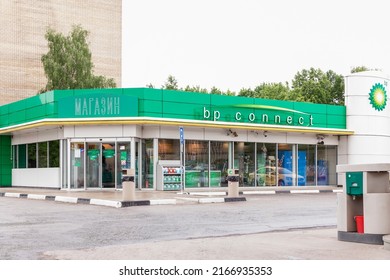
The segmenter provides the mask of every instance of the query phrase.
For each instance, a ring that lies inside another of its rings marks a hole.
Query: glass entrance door
[[[87,148],[86,171],[86,187],[89,188],[101,188],[102,184],[101,167],[101,144],[99,143],[87,143]]]
[[[87,149],[86,172],[86,188],[115,188],[115,143],[87,143]]]
[[[101,145],[102,153],[102,187],[105,188],[115,188],[115,143],[104,143]]]

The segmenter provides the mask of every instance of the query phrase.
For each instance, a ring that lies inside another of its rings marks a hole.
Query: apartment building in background
[[[9,103],[35,95],[38,91],[46,85],[46,79],[40,57],[48,51],[45,35],[47,28],[50,27],[62,33],[67,34],[71,31],[73,25],[80,25],[90,32],[88,40],[90,44],[95,75],[103,75],[114,80],[119,88],[121,84],[121,26],[122,0],[86,0],[82,1],[70,0],[65,1],[55,0],[0,0],[0,24],[1,28],[0,37],[0,105]]]

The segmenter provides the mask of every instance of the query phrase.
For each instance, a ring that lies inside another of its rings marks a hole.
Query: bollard
[[[122,183],[122,200],[125,201],[131,201],[135,200],[135,183],[134,176],[135,178],[135,173],[134,169],[125,169],[121,172],[123,172]]]

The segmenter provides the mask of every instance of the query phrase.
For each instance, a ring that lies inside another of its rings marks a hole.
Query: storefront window
[[[87,143],[87,147],[86,170],[86,187],[89,188],[97,188],[101,187],[101,178],[99,170],[100,170],[101,162],[101,156],[100,143]]]
[[[312,186],[316,185],[316,156],[315,158],[316,150],[316,146],[314,145],[298,145],[298,178],[303,178],[303,180],[298,180],[298,185],[303,186]]]
[[[85,151],[84,144],[82,143],[71,143],[71,153],[70,180],[70,188],[84,188],[84,169]]]
[[[317,148],[317,185],[337,185],[336,176],[337,153],[337,146],[328,146],[318,145]]]
[[[180,144],[179,140],[171,139],[160,139],[159,141],[158,148],[159,160],[180,160]]]
[[[153,188],[153,174],[154,168],[153,163],[154,165],[153,156],[153,139],[147,139],[143,141],[143,147],[142,145],[143,153],[143,162],[142,160],[143,166],[142,171],[143,177],[143,188]]]
[[[38,164],[39,168],[47,168],[47,151],[48,147],[47,142],[42,142],[38,143]]]
[[[234,145],[234,168],[239,169],[240,181],[239,186],[250,186],[252,182],[251,181],[251,177],[253,177],[255,173],[255,143],[235,142]]]
[[[216,142],[212,141],[210,144],[210,187],[227,187],[227,174],[229,154],[229,142]]]
[[[18,147],[19,146],[15,145],[13,147],[12,145],[12,150],[13,166],[14,170],[16,168],[18,168],[18,157],[17,153]]]
[[[189,188],[194,187],[208,187],[209,185],[208,179],[209,163],[209,142],[207,141],[187,140],[185,144],[185,187]]]
[[[32,143],[34,144],[29,144],[27,145],[28,161],[28,168],[36,168],[37,166],[37,147],[36,143]]]
[[[286,144],[278,144],[278,171],[277,178],[278,186],[297,186],[296,165],[294,164],[295,160],[296,145]],[[299,184],[303,184],[303,177],[298,175]]]
[[[256,174],[252,173],[249,174],[249,180],[251,186],[261,186],[259,187],[268,186],[276,186],[276,178],[277,180],[276,171],[276,144],[264,143],[257,143],[257,165]]]
[[[131,163],[130,142],[118,142],[117,145],[117,165],[118,169],[117,176],[117,187],[120,188],[122,187],[122,183],[123,171],[125,169],[130,169],[131,167]]]
[[[18,145],[18,168],[26,168],[27,166],[26,160],[27,156],[27,145],[25,144],[21,144],[23,145]]]
[[[50,141],[48,142],[49,146],[49,167],[59,167],[60,157],[60,147],[59,140],[53,140],[55,141]]]

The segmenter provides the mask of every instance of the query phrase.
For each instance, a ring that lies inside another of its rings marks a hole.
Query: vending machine
[[[161,160],[158,162],[157,175],[157,190],[174,190],[176,191],[181,190],[182,184],[182,169],[179,161],[175,160]]]

